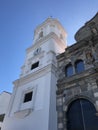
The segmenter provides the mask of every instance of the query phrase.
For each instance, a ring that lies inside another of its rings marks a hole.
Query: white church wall
[[[49,18],[42,24],[37,27],[35,31],[33,45],[27,49],[26,54],[26,58],[23,66],[22,67],[22,71],[19,79],[15,81],[14,82],[14,87],[12,96],[8,110],[7,114],[6,114],[3,126],[2,125],[2,130],[41,130],[57,130],[57,124],[56,103],[56,79],[57,81],[56,72],[56,65],[57,67],[56,59],[56,55],[63,52],[65,49],[64,39],[60,39],[61,33],[65,39],[66,35],[66,34],[63,29],[59,22],[55,19]],[[35,64],[37,61],[37,65]]]
[[[0,120],[0,127],[2,130],[2,126],[6,112],[7,112],[10,99],[11,95],[10,93],[6,92],[2,92],[0,95],[0,116],[4,116],[2,120]],[[1,118],[0,117],[0,119],[1,119]]]
[[[52,111],[52,109],[49,110],[50,106],[49,108],[50,102],[49,103],[51,92],[55,93],[53,89],[54,88],[50,88],[51,82],[50,84],[51,76],[51,72],[46,74],[43,77],[29,83],[23,86],[18,87],[16,96],[14,100],[14,105],[13,103],[12,109],[10,115],[4,120],[10,121],[12,122],[10,126],[9,123],[6,123],[6,126],[3,126],[3,129],[6,130],[6,128],[12,130],[14,126],[14,130],[21,130],[26,124],[26,128],[29,130],[30,128],[39,130],[41,128],[43,130],[44,130],[48,129],[49,117],[49,111]],[[23,91],[27,91],[28,89],[32,89],[32,87],[34,88],[35,86],[36,90],[34,100],[30,101],[32,103],[26,103],[24,106],[22,101],[21,103],[22,96]],[[17,116],[16,113],[16,112],[21,111],[26,109],[32,109],[30,113],[25,117],[24,118],[21,114]],[[52,103],[54,109],[55,105],[55,102],[54,105]],[[52,117],[55,116],[53,113]],[[54,83],[52,84],[55,84],[55,80]],[[40,122],[39,120],[40,117]],[[16,124],[17,121],[17,126]],[[53,85],[52,87],[54,87]],[[45,125],[46,123],[46,127]],[[18,129],[17,127],[18,125]],[[32,106],[33,105],[35,106]]]

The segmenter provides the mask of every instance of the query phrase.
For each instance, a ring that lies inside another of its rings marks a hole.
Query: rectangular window
[[[5,115],[6,114],[2,114],[1,116],[0,114],[0,122],[3,122]]]
[[[38,67],[39,66],[39,62],[35,62],[37,63],[32,64],[31,69],[32,70]]]
[[[32,100],[33,92],[34,91],[26,93],[24,97],[24,102],[23,100],[24,104],[26,102],[28,102]]]

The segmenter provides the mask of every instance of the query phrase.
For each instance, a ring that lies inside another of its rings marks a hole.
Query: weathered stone
[[[57,104],[58,122],[58,130],[67,130],[67,126],[66,128],[67,122],[67,118],[66,114],[69,108],[71,103],[76,100],[81,98],[90,101],[95,107],[96,105],[96,111],[98,107],[98,12],[97,15],[83,26],[76,34],[75,37],[77,41],[78,42],[72,45],[67,48],[66,48],[65,52],[57,57],[58,63],[59,64],[58,68],[58,72],[59,78],[57,84],[58,88],[57,89],[57,97],[62,94],[63,97],[58,101],[58,97],[57,100]],[[84,66],[84,70],[79,73],[77,73],[76,68],[76,61],[77,61],[79,60],[83,61]],[[73,74],[67,77],[65,69],[66,67],[69,63],[72,65],[73,70]],[[63,71],[60,71],[61,68],[63,68]],[[61,103],[61,101],[63,98],[63,103]],[[62,116],[59,115],[63,115],[61,113],[65,114]],[[63,105],[61,106],[58,105]],[[64,129],[63,127],[64,124]]]

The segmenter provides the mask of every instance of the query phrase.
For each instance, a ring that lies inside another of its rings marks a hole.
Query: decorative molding
[[[21,110],[14,113],[14,116],[17,118],[26,118],[24,117],[29,116],[32,111],[32,109],[24,109],[26,110]]]
[[[57,19],[51,18],[50,17],[46,19],[46,21],[41,24],[36,28],[35,32],[39,32],[37,30],[41,29],[42,27],[43,26],[44,27],[48,25],[46,24],[53,25],[51,24],[56,25],[57,25],[57,26],[62,32],[66,34],[65,30],[63,26],[61,24]]]
[[[26,50],[28,54],[30,51],[32,51],[38,48],[43,45],[47,40],[48,42],[50,38],[51,40],[51,38],[55,40],[57,44],[63,48],[66,48],[65,42],[60,39],[54,32],[49,33],[47,36],[45,36],[41,39],[35,42],[37,43],[33,44],[34,45],[30,47]]]
[[[49,72],[55,72],[55,69],[53,68],[56,68],[55,65],[51,64],[48,64],[48,65],[42,68],[40,68],[34,72],[30,72],[32,73],[25,75],[27,76],[22,77],[19,79],[18,79],[12,83],[17,87],[19,87],[25,84],[33,81],[34,80],[39,78],[43,76]],[[17,84],[18,84],[18,85],[17,86]]]

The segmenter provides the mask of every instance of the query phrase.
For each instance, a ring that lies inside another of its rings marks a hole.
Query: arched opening
[[[75,67],[76,73],[82,73],[80,72],[84,71],[84,64],[82,60],[77,60],[75,63]]]
[[[65,73],[66,77],[69,77],[73,75],[73,68],[72,64],[68,64],[65,68]]]
[[[43,36],[43,32],[42,30],[39,34],[39,38],[42,38]]]
[[[79,99],[78,99],[74,101],[69,105],[68,110],[66,114],[67,120],[67,130],[98,130],[98,117],[96,115],[96,110],[94,106],[90,101],[86,99],[81,98]]]

